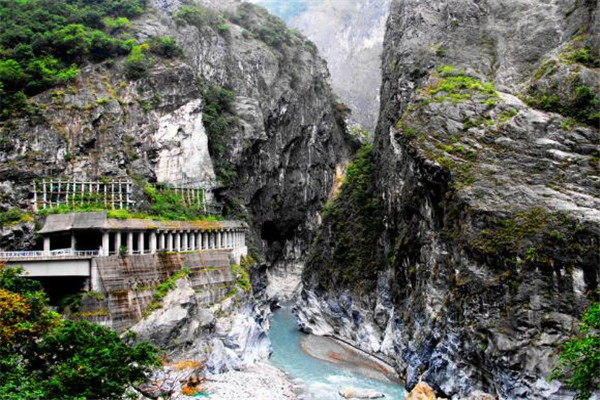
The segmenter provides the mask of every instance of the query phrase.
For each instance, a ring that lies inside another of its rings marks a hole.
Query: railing
[[[52,179],[37,181],[33,181],[33,205],[36,212],[42,209],[57,207],[63,205],[74,209],[78,206],[82,206],[86,204],[113,209],[128,209],[134,206],[136,202],[132,199],[133,187],[133,181],[110,180],[106,182],[94,181],[83,181],[64,179]]]
[[[97,256],[100,252],[97,250],[83,250],[61,249],[53,250],[49,252],[39,251],[6,251],[0,252],[0,259],[27,258],[43,258],[54,257],[58,258],[79,257],[88,257]]]

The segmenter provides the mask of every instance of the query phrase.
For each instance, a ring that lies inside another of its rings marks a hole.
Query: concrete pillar
[[[159,250],[165,250],[166,246],[165,241],[165,233],[163,232],[162,231],[159,235]]]
[[[181,236],[180,232],[176,232],[175,235],[175,246],[174,250],[178,252],[181,251]]]
[[[50,237],[48,236],[44,236],[43,241],[43,250],[45,254],[49,254],[51,249],[51,244]]]
[[[108,256],[109,254],[109,248],[110,244],[109,232],[103,232],[102,235],[102,254],[98,254],[101,256]]]
[[[243,230],[240,235],[241,236],[240,245],[241,247],[245,246],[245,233]]]
[[[181,251],[185,251],[189,250],[188,245],[188,232],[185,232],[185,231],[181,233],[182,242],[181,247]]]
[[[173,234],[172,232],[168,232],[167,237],[167,250],[169,251],[173,251],[173,243],[174,237],[173,239]]]
[[[71,233],[71,243],[70,247],[73,252],[76,248],[76,238],[74,234],[75,233]]]
[[[216,243],[215,248],[220,249],[221,247],[221,233],[222,232],[218,231],[216,233]]]
[[[203,232],[201,235],[202,235],[202,248],[204,249],[208,249],[208,234],[207,232]]]
[[[127,234],[127,253],[128,255],[132,255],[133,253],[133,233],[130,231],[128,231]]]
[[[145,251],[144,246],[144,240],[145,234],[142,230],[141,232],[138,232],[138,248],[139,254],[144,254]]]
[[[201,232],[196,232],[196,246],[198,250],[202,250],[202,236]]]
[[[155,231],[151,231],[149,240],[150,254],[155,254],[157,249],[157,235]]]
[[[114,242],[115,254],[118,255],[119,255],[121,246],[121,232],[114,232]]]
[[[189,232],[189,241],[188,246],[189,244],[189,250],[193,251],[196,250],[196,236],[195,232],[191,232],[190,234]]]

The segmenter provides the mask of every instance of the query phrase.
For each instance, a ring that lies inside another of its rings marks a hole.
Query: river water
[[[337,393],[341,389],[350,387],[354,388],[371,389],[384,393],[386,399],[401,400],[405,398],[405,390],[401,385],[370,378],[356,371],[361,368],[350,368],[346,366],[321,360],[310,356],[303,351],[300,345],[302,340],[305,344],[306,335],[298,330],[295,317],[292,313],[290,304],[285,304],[281,309],[277,309],[274,313],[269,334],[273,349],[271,362],[289,375],[292,380],[301,388],[300,398],[310,400],[339,400],[343,398]],[[331,344],[334,348],[336,345],[332,340]]]

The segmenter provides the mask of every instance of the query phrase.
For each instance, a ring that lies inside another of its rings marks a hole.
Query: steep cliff
[[[472,1],[425,2],[393,1],[384,44],[382,102],[374,149],[365,153],[348,168],[359,172],[348,176],[338,196],[329,203],[304,276],[305,288],[297,308],[302,327],[308,331],[342,336],[373,352],[379,352],[393,360],[411,388],[421,377],[445,395],[465,395],[478,388],[511,399],[553,398],[564,392],[559,383],[545,381],[554,363],[556,346],[569,337],[589,299],[598,297],[600,212],[598,107],[600,96],[598,60],[598,7],[596,2],[554,1],[549,3]],[[373,229],[361,232],[365,219]]]
[[[75,79],[29,97],[25,107],[2,121],[2,150],[0,154],[1,210],[29,207],[31,180],[47,177],[67,177],[77,179],[121,178],[203,186],[214,190],[218,199],[225,203],[227,215],[248,220],[252,228],[251,247],[264,255],[265,267],[299,264],[312,236],[317,214],[334,184],[336,167],[344,165],[352,150],[351,139],[346,134],[342,115],[335,109],[326,66],[311,42],[286,28],[282,22],[258,7],[236,2],[186,2],[156,0],[147,3],[144,12],[116,30],[120,37],[130,37],[138,43],[127,57],[117,55],[102,61],[85,58]],[[24,230],[13,226],[4,230],[1,246],[9,249],[32,244],[33,225],[21,224]],[[8,221],[15,224],[27,222],[18,215]]]
[[[381,57],[385,27],[390,0],[360,0],[350,1],[328,0],[254,0],[250,1],[266,7],[269,11],[285,20],[288,26],[299,30],[315,43],[320,53],[327,62],[331,74],[333,91],[352,111],[350,119],[372,133],[376,126],[379,107],[379,91],[381,83]]]

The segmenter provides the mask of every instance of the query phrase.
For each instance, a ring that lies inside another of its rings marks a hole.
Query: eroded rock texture
[[[205,5],[211,10],[201,23],[190,23],[178,17],[180,1],[155,1],[149,3],[146,13],[133,21],[132,31],[142,41],[155,37],[173,36],[181,48],[182,55],[169,59],[154,55],[152,66],[141,78],[131,80],[126,74],[126,60],[122,58],[85,66],[73,84],[52,89],[31,99],[33,112],[25,117],[6,120],[1,127],[3,137],[0,170],[3,192],[1,207],[28,206],[32,179],[62,176],[77,179],[134,178],[178,184],[192,184],[215,189],[217,197],[226,203],[226,216],[248,220],[252,227],[251,246],[264,256],[265,268],[295,265],[300,267],[317,220],[317,213],[328,197],[334,182],[336,166],[344,164],[352,151],[342,115],[334,109],[334,99],[328,83],[329,75],[324,61],[318,56],[314,45],[298,34],[287,30],[282,22],[258,8],[233,2],[216,2]],[[235,99],[228,112],[228,129],[211,138],[204,124],[208,98],[219,86],[233,92]],[[3,247],[22,247],[24,242],[14,243],[7,240]]]
[[[464,1],[425,2],[393,1],[385,41],[381,113],[371,158],[372,169],[363,171],[372,186],[349,183],[327,213],[304,277],[305,288],[297,311],[304,330],[346,337],[369,351],[379,352],[396,362],[410,389],[421,377],[443,395],[464,396],[477,389],[511,399],[554,398],[564,393],[559,383],[545,380],[554,365],[556,346],[572,333],[579,315],[598,291],[600,214],[598,103],[600,98],[598,59],[598,11],[596,2]],[[376,202],[369,220],[381,231],[361,243],[341,220],[353,221],[366,208],[351,200],[361,186]],[[356,255],[341,260],[339,249],[349,242]]]

